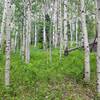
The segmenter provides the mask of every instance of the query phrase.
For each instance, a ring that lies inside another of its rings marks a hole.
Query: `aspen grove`
[[[100,0],[0,0],[0,100],[100,100]]]

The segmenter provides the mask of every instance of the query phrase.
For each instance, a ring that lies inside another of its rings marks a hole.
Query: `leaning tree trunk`
[[[68,55],[68,38],[67,25],[67,6],[68,0],[64,0],[64,55]]]
[[[84,64],[85,62],[84,67],[84,79],[85,81],[89,81],[90,79],[90,53],[88,40],[88,36],[86,24],[85,10],[85,5],[84,0],[80,0],[81,6],[81,20],[82,28],[84,43],[84,48],[85,52],[84,50],[85,56],[85,60]]]
[[[10,43],[10,39],[11,25],[11,0],[6,0],[5,4],[6,2],[7,4],[7,9],[6,18],[7,16],[6,21],[6,58],[5,71],[5,84],[7,87],[10,83],[10,48],[11,50]]]
[[[97,20],[97,28],[98,38],[97,41],[98,39],[97,48],[97,93],[100,98],[100,0],[96,0],[97,12],[96,18]]]

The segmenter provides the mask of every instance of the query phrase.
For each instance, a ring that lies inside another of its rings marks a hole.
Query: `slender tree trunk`
[[[57,48],[56,47],[56,36],[57,32],[56,27],[56,13],[57,9],[56,11],[57,7],[57,3],[56,2],[58,1],[53,1],[53,12],[51,13],[53,13],[52,17],[53,25],[53,47]]]
[[[46,23],[45,23],[45,10],[44,10],[44,12],[43,12],[43,21],[44,23],[43,23],[43,49],[46,50]],[[45,8],[44,8],[45,9]]]
[[[22,60],[26,59],[25,58],[25,37],[26,25],[26,16],[25,18],[26,14],[26,9],[25,11],[26,7],[26,3],[25,0],[23,0],[23,2],[24,6],[23,4],[24,8],[23,13],[24,11],[23,18],[23,34],[22,47]]]
[[[85,61],[84,64],[85,62],[84,67],[84,79],[85,81],[89,81],[90,79],[90,53],[88,40],[88,36],[86,24],[85,10],[85,5],[84,0],[80,0],[81,6],[81,20],[82,28],[84,43],[84,48],[85,52],[84,50],[85,56],[84,54],[85,58],[84,57]]]
[[[63,1],[59,0],[59,26],[58,24],[59,28],[58,27],[59,31],[58,31],[60,35],[60,62],[62,58],[63,48],[63,40],[62,27],[62,8],[61,4],[62,6],[62,2]]]
[[[59,46],[60,41],[59,36],[60,32],[59,34],[60,27],[59,29],[59,0],[57,0],[56,3],[56,9],[57,7],[56,16],[56,31],[57,29],[56,38],[56,44],[55,45],[56,47]]]
[[[14,52],[16,52],[17,46],[17,44],[18,32],[15,33],[14,45]]]
[[[5,37],[4,30],[6,21],[6,17],[7,7],[7,0],[5,0],[4,5],[3,17],[2,18],[1,29],[0,42],[0,48],[4,46],[5,48]],[[4,48],[3,47],[3,49],[4,49]]]
[[[37,47],[37,26],[35,22],[35,42],[34,47]]]
[[[58,27],[58,11],[57,7],[58,3],[58,0],[55,1],[54,10],[54,43],[53,43],[55,48],[57,48],[58,40],[58,29],[57,31]]]
[[[78,19],[76,17],[76,48],[78,45]]]
[[[72,21],[70,21],[70,43],[72,48],[73,42],[73,32],[72,25]]]
[[[16,29],[15,24],[15,15],[14,17],[15,13],[15,7],[16,7],[14,3],[11,5],[12,14],[12,18],[11,29],[12,32],[15,33],[15,27]],[[15,50],[14,45],[14,35],[16,34],[13,34],[13,37],[11,39],[11,49],[14,53],[14,48]]]
[[[64,0],[64,55],[68,55],[68,38],[67,25],[67,12],[68,14],[67,10],[67,6],[68,0]]]
[[[97,48],[97,93],[100,98],[100,0],[96,0],[97,13],[96,17],[97,21],[97,30],[98,38],[97,41],[98,39]],[[99,100],[99,99],[98,98],[98,100]]]
[[[54,40],[54,26],[51,20],[50,25],[50,33],[48,34],[50,34],[49,38],[49,42],[50,54],[50,63],[52,63],[52,43]],[[53,20],[54,20],[53,17],[54,19],[53,15],[54,11],[53,6],[54,8],[54,2],[52,2],[51,5],[50,10],[51,8],[50,15],[50,19]],[[53,29],[52,31],[52,27],[53,25]],[[52,33],[53,31],[53,35]],[[52,40],[52,38],[53,38],[53,39]]]
[[[6,58],[5,71],[5,84],[6,86],[10,85],[10,53],[11,49],[10,44],[11,46],[10,42],[11,43],[10,37],[11,27],[11,0],[6,0],[6,2],[5,2],[7,5],[7,9],[6,18],[7,16],[6,21]]]
[[[51,27],[52,23],[51,21],[50,28],[50,33],[49,42],[50,54],[50,63],[52,63],[52,36],[51,31],[52,33]]]
[[[30,40],[31,26],[31,13],[29,1],[27,1],[28,3],[27,4],[28,8],[27,12],[27,16],[26,29],[26,63],[29,63],[30,61]]]

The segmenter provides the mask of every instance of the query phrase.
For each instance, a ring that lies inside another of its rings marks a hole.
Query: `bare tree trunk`
[[[59,0],[55,1],[54,10],[54,43],[53,43],[55,48],[57,48],[58,40],[58,11],[57,7],[58,3],[58,1]]]
[[[46,50],[46,44],[47,46],[46,41],[46,23],[45,19],[46,7],[46,3],[45,5],[46,1],[44,0],[44,3],[43,8],[44,6],[43,11],[43,49]]]
[[[78,47],[78,19],[76,17],[76,47]]]
[[[35,20],[35,31],[34,29],[35,33],[34,31],[35,35],[35,39],[34,37],[35,40],[34,47],[37,47],[37,35],[38,37],[37,32],[37,19],[38,13],[35,13],[34,20],[35,18],[34,22]],[[37,0],[35,0],[35,4],[37,4]]]
[[[72,19],[70,22],[70,42],[72,48],[73,42],[73,35],[72,24]]]
[[[26,29],[26,63],[29,63],[30,61],[30,40],[31,26],[31,11],[29,1],[27,1],[28,10],[27,11],[27,16]]]
[[[67,9],[67,5],[68,1],[66,0],[64,0],[64,55],[68,55],[68,37],[67,24],[67,12],[68,14]]]
[[[18,32],[15,33],[14,45],[14,52],[16,52],[17,46],[17,44]]]
[[[61,4],[62,6],[62,2],[63,1],[59,0],[59,25],[58,23],[59,29],[58,27],[59,31],[58,31],[60,35],[60,62],[62,58],[63,48],[63,40],[62,27],[62,8]]]
[[[5,40],[5,36],[4,31],[6,21],[6,17],[7,7],[7,0],[5,0],[4,5],[4,9],[2,18],[1,29],[0,42],[0,48],[3,46],[5,46],[5,42],[4,44]]]
[[[10,42],[11,43],[10,37],[11,27],[11,0],[6,0],[6,2],[5,2],[7,5],[7,9],[6,18],[7,16],[6,21],[6,58],[5,71],[5,84],[6,86],[10,85],[10,53],[11,49],[10,44],[11,46]]]
[[[22,46],[22,60],[26,59],[25,58],[25,37],[26,25],[26,16],[25,18],[26,14],[26,9],[25,11],[26,7],[26,3],[25,0],[23,0],[23,5],[24,3],[23,7],[24,5],[24,9],[23,13],[24,11],[23,18],[23,33]]]
[[[85,61],[84,64],[85,62],[84,67],[84,79],[85,81],[89,81],[90,79],[90,53],[88,40],[88,36],[86,24],[85,10],[85,5],[84,0],[80,0],[81,6],[81,20],[82,28],[84,43],[84,48],[85,52],[84,50],[85,55],[85,59],[84,57]]]
[[[37,47],[37,26],[35,22],[35,42],[34,47]]]
[[[97,94],[100,98],[100,0],[96,0],[97,13],[96,17],[97,23],[97,31],[98,37],[97,42],[98,40],[97,47]],[[98,98],[98,100],[99,100],[99,99]]]

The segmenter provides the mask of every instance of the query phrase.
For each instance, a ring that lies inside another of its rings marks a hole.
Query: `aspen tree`
[[[46,47],[46,23],[45,19],[46,7],[46,1],[44,0],[43,11],[43,48],[45,51]]]
[[[35,42],[34,47],[38,46],[37,45],[37,26],[35,21]]]
[[[100,0],[96,0],[96,4],[97,12],[96,16],[97,24],[97,35],[98,33],[97,39],[98,43],[97,44],[97,93],[100,98]]]
[[[29,63],[30,61],[30,40],[31,26],[31,9],[29,0],[27,0],[27,15],[26,28],[26,52],[25,50],[26,54],[26,63]]]
[[[60,62],[62,58],[63,48],[63,40],[62,27],[62,8],[61,4],[62,6],[62,1],[60,0],[58,0],[59,4],[59,17],[58,18],[59,22],[58,27],[58,31],[60,38]]]
[[[68,37],[67,24],[67,15],[68,11],[67,10],[67,6],[68,0],[64,0],[64,55],[68,55]]]
[[[54,16],[54,20],[55,32],[54,38],[55,42],[54,44],[55,48],[57,47],[58,39],[58,32],[57,31],[58,27],[58,23],[57,18],[58,20],[57,15],[58,17],[57,10],[57,6],[58,0],[57,1],[55,0],[55,3],[54,8],[55,6],[54,11],[55,9]]]
[[[10,56],[11,46],[10,48],[11,44],[10,36],[11,28],[11,0],[6,0],[5,3],[7,4],[6,7],[7,5],[6,9],[7,7],[6,18],[6,58],[5,71],[5,84],[6,86],[10,85]]]
[[[1,30],[0,41],[0,48],[3,46],[5,46],[5,42],[4,44],[5,40],[5,36],[4,32],[6,20],[6,16],[7,8],[7,0],[5,0],[4,3],[4,8],[2,20],[1,26]]]
[[[83,34],[84,48],[84,61],[85,59],[84,64],[84,79],[85,81],[89,81],[90,79],[90,53],[88,40],[88,36],[86,24],[85,10],[85,4],[84,0],[80,0],[81,8],[81,18],[82,30]]]
[[[76,35],[76,48],[78,45],[78,19],[76,17],[76,33],[75,31]]]
[[[25,56],[25,37],[26,25],[26,16],[25,18],[26,14],[26,2],[27,1],[23,0],[23,9],[24,7],[23,12],[23,34],[22,47],[22,60],[24,60]]]

